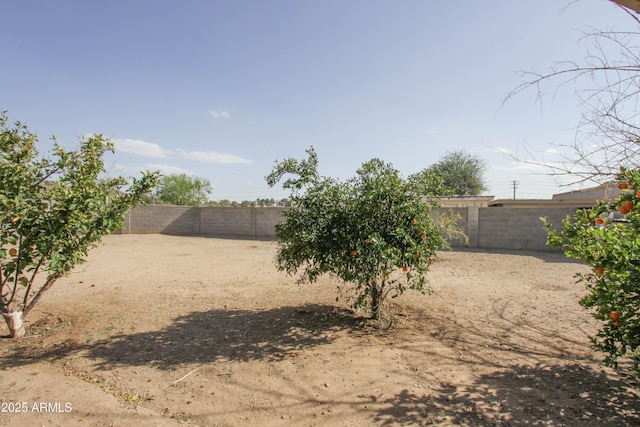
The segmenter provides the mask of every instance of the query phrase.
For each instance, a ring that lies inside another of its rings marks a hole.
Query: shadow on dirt
[[[336,330],[356,330],[366,321],[355,317],[350,311],[323,305],[292,306],[262,311],[235,310],[227,309],[191,313],[175,319],[173,324],[163,330],[126,335],[118,335],[89,348],[90,356],[102,361],[102,366],[109,367],[123,365],[133,366],[146,365],[167,369],[179,364],[190,363],[203,363],[221,360],[245,361],[256,360],[280,360],[301,349],[331,343],[334,339]]]
[[[307,304],[309,305],[280,307],[265,311],[222,309],[191,313],[175,318],[171,326],[160,330],[128,334],[111,335],[107,338],[89,343],[83,343],[76,339],[69,339],[44,345],[37,335],[16,341],[6,338],[6,346],[0,349],[0,369],[23,366],[44,361],[54,362],[74,354],[84,353],[105,368],[120,366],[151,366],[161,369],[169,369],[177,365],[188,363],[203,363],[220,361],[281,360],[302,349],[330,343],[336,338],[336,332],[345,331],[352,335],[366,334],[369,319],[355,315],[352,311],[328,305]],[[50,329],[55,330],[55,319],[53,322]]]
[[[0,360],[0,368],[22,366],[43,361],[53,361],[85,351],[89,357],[96,359],[103,368],[122,366],[152,366],[162,369],[169,369],[176,365],[187,363],[204,363],[221,360],[245,361],[256,360],[280,360],[301,349],[331,343],[335,338],[336,331],[347,330],[351,334],[360,334],[369,319],[357,317],[350,311],[332,306],[311,304],[300,306],[290,306],[261,311],[220,309],[203,312],[195,312],[175,318],[171,326],[161,330],[129,334],[113,335],[106,339],[87,344],[71,340],[55,343],[44,348],[27,339],[20,344],[10,343],[14,348],[5,352]]]
[[[380,399],[375,396],[360,396],[373,404],[383,406],[376,414],[375,420],[378,425],[427,425],[444,423],[448,425],[515,426],[544,425],[600,426],[640,425],[640,401],[637,394],[630,389],[627,381],[611,378],[600,372],[596,372],[576,364],[562,366],[518,366],[481,376],[467,388],[459,389],[452,385],[444,383],[427,395],[407,390],[387,399]]]
[[[463,253],[467,252],[472,253],[504,255],[531,257],[537,258],[548,263],[573,264],[584,266],[585,262],[580,260],[568,257],[564,253],[561,248],[550,247],[546,250],[539,250],[541,251],[522,249],[482,249],[463,247],[456,247],[452,251]]]

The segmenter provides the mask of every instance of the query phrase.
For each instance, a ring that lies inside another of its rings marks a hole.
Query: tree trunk
[[[371,319],[379,320],[381,316],[382,306],[382,293],[383,295],[382,289],[379,289],[377,285],[373,284],[371,292]]]
[[[10,332],[11,338],[20,338],[24,336],[26,332],[24,327],[23,320],[23,314],[20,310],[7,313],[3,313],[3,317],[4,317]]]

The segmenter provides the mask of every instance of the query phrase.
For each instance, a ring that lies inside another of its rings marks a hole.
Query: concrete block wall
[[[291,208],[258,208],[256,211],[256,219],[255,236],[261,238],[275,238],[275,227],[283,218],[284,212]]]
[[[138,205],[128,213],[125,219],[125,228],[120,233],[151,234],[190,235],[199,235],[198,207],[192,207],[161,205]]]
[[[162,205],[141,205],[132,210],[126,217],[125,228],[120,232],[137,234],[150,233],[182,235],[202,235],[226,237],[261,238],[275,238],[275,225],[281,221],[283,214],[288,208],[273,208],[189,207]],[[559,249],[546,246],[546,234],[539,217],[545,217],[558,228],[566,216],[575,213],[576,207],[538,207],[534,208],[514,207],[471,207],[462,208],[442,208],[434,213],[458,214],[460,218],[458,224],[468,237],[468,243],[458,240],[450,242],[454,248],[502,249],[509,250],[559,251]]]
[[[228,237],[261,238],[275,238],[275,226],[282,218],[282,213],[288,208],[273,208],[189,207],[162,205],[139,205],[128,214],[125,220],[125,228],[118,233],[144,234],[149,233],[183,235],[202,235]]]
[[[460,218],[457,222],[458,227],[462,229],[466,236],[470,236],[470,231],[473,233],[474,222],[470,220],[469,216],[470,212],[470,208],[455,207],[457,208],[443,208],[433,211],[434,216],[440,215],[444,214],[448,216],[453,216],[457,215]],[[452,247],[457,247],[468,246],[463,239],[455,239],[450,242]],[[473,242],[469,242],[469,244],[476,244]]]
[[[205,207],[198,208],[200,213],[200,234],[204,235],[219,236],[257,237],[255,233],[256,217],[256,209],[252,208]]]
[[[479,208],[478,221],[477,247],[485,249],[510,249],[544,251],[552,251],[555,249],[546,245],[547,232],[542,227],[541,217],[546,217],[553,225],[560,225],[563,218],[574,213],[576,208],[550,208],[499,207]]]

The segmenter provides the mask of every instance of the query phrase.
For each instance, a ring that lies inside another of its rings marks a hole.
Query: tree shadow
[[[304,305],[283,307],[262,311],[221,309],[202,312],[195,312],[176,318],[171,326],[161,330],[127,335],[116,335],[89,348],[89,355],[99,360],[103,367],[148,365],[167,370],[176,365],[188,363],[202,363],[220,361],[281,360],[302,349],[330,343],[335,339],[335,332],[343,330],[357,330],[363,326],[366,319],[353,317],[352,312],[327,305]]]
[[[358,396],[372,403],[371,407],[377,408],[375,420],[378,425],[429,425],[530,426],[538,425],[603,426],[640,425],[640,382],[631,371],[622,369],[615,372],[599,366],[600,362],[594,362],[593,348],[587,339],[588,333],[580,327],[568,334],[553,325],[531,324],[528,318],[506,313],[509,302],[493,303],[492,315],[482,320],[460,316],[463,324],[454,319],[443,320],[432,317],[429,322],[413,325],[413,329],[432,339],[443,347],[426,345],[430,340],[418,346],[403,342],[399,347],[416,357],[430,351],[433,358],[450,367],[465,366],[464,371],[489,368],[494,372],[479,375],[470,385],[455,385],[447,381],[437,382],[432,390],[408,389],[387,398],[371,395]],[[429,313],[417,307],[412,315],[417,319],[429,317]],[[431,379],[418,370],[422,385],[428,386]]]
[[[592,362],[594,355],[593,347],[588,339],[589,333],[580,324],[569,333],[551,324],[532,323],[530,317],[520,317],[518,312],[506,313],[510,306],[509,301],[493,302],[491,314],[477,319],[474,314],[461,313],[451,317],[432,313],[427,308],[417,307],[402,310],[402,317],[405,325],[397,329],[400,333],[403,329],[412,334],[414,339],[394,342],[397,347],[417,357],[429,353],[440,361],[447,360],[453,364],[486,367],[493,369],[505,369],[518,362],[534,364],[545,361],[549,363],[577,363]]]
[[[587,264],[584,261],[566,256],[561,248],[552,247],[548,247],[548,249],[542,250],[520,249],[507,249],[485,248],[453,247],[452,252],[490,254],[507,255],[528,256],[540,259],[542,261],[549,263],[570,264],[574,264],[583,266]]]
[[[441,383],[432,393],[424,394],[404,389],[401,393],[386,399],[380,399],[375,396],[361,396],[380,406],[374,420],[380,425],[427,425],[443,423],[451,425],[531,426],[536,425],[601,426],[640,425],[640,399],[625,380],[611,377],[577,364],[552,366],[517,366],[481,376],[469,387],[459,388],[447,383]]]
[[[87,344],[71,340],[60,342],[44,348],[27,342],[14,346],[13,350],[5,353],[0,363],[0,368],[22,366],[43,361],[52,361],[82,352],[96,359],[102,368],[111,368],[119,366],[151,366],[161,369],[169,369],[179,364],[221,361],[281,360],[305,348],[331,343],[336,337],[337,332],[347,330],[351,334],[363,333],[368,319],[354,316],[353,312],[333,306],[309,304],[301,306],[287,306],[262,311],[219,309],[202,312],[194,312],[175,318],[171,325],[161,330],[127,334],[113,335],[106,339]]]

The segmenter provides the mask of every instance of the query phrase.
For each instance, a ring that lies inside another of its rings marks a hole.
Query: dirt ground
[[[624,371],[605,369],[601,362],[603,355],[593,352],[589,339],[598,325],[577,303],[585,291],[572,276],[586,267],[559,254],[462,251],[441,252],[429,276],[434,293],[428,297],[410,291],[386,306],[389,317],[379,324],[366,319],[366,313],[353,312],[344,298],[336,302],[336,281],[327,277],[312,285],[296,285],[296,278],[277,271],[274,265],[275,242],[153,235],[119,235],[107,237],[85,263],[51,289],[29,317],[28,336],[18,341],[0,338],[0,426],[122,426],[126,425],[271,426],[467,425],[472,426],[605,426],[640,425],[640,385]],[[386,327],[392,317],[397,326]],[[9,334],[3,323],[0,334]]]

